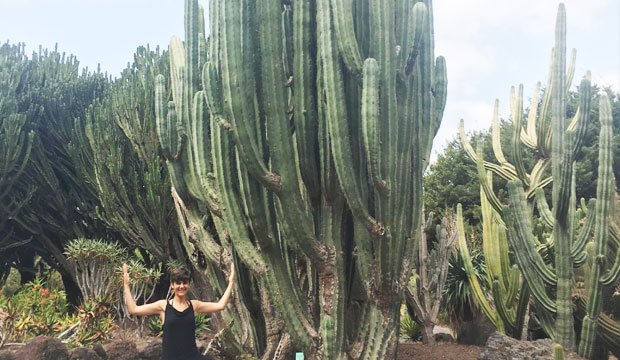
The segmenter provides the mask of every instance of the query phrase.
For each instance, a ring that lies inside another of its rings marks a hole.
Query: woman
[[[127,269],[127,264],[123,264],[124,297],[129,313],[140,316],[157,314],[161,316],[163,327],[163,360],[196,360],[203,359],[197,349],[195,339],[195,330],[194,313],[211,313],[224,310],[228,302],[233,288],[235,271],[233,262],[231,263],[230,274],[227,288],[218,302],[205,302],[197,300],[187,300],[186,296],[189,289],[190,272],[183,268],[171,271],[171,288],[174,293],[172,298],[138,306],[133,298],[129,285],[129,275]]]

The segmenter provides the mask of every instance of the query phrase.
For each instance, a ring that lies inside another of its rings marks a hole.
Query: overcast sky
[[[446,56],[448,75],[448,101],[443,121],[434,146],[434,153],[457,134],[459,118],[464,118],[467,131],[489,127],[494,99],[499,99],[501,116],[507,117],[510,86],[523,84],[526,99],[531,98],[536,82],[546,81],[554,32],[554,22],[559,0],[434,0],[434,11],[436,55]],[[83,65],[93,69],[100,63],[102,70],[116,76],[131,60],[136,46],[148,44],[167,47],[171,35],[183,36],[183,1],[161,0],[0,0],[0,41],[25,42],[29,52],[41,46],[51,48],[57,43],[60,50],[75,54]],[[566,0],[568,29],[567,40],[568,49],[577,48],[576,70],[573,86],[591,69],[595,84],[612,86],[618,92],[620,88],[620,0]]]

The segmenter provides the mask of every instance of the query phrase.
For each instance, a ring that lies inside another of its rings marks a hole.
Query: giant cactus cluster
[[[615,253],[615,247],[608,247],[610,220],[608,208],[612,193],[612,161],[613,157],[611,117],[607,97],[603,95],[600,100],[601,132],[599,140],[599,167],[596,206],[591,199],[583,225],[578,225],[576,212],[575,183],[573,165],[585,134],[590,110],[590,88],[589,73],[579,86],[580,106],[571,122],[566,120],[566,96],[574,68],[574,55],[567,74],[565,54],[566,22],[565,6],[561,4],[558,11],[550,77],[543,101],[538,105],[539,84],[535,92],[526,126],[522,122],[522,86],[517,97],[511,92],[511,106],[514,129],[512,145],[514,164],[509,163],[503,155],[499,138],[497,114],[497,102],[493,126],[493,150],[500,165],[483,161],[480,151],[476,154],[467,142],[461,126],[461,137],[468,152],[477,165],[482,190],[492,206],[502,216],[489,222],[494,226],[506,224],[509,242],[522,275],[533,296],[536,314],[546,332],[565,348],[575,349],[577,337],[574,330],[573,297],[573,268],[583,265],[587,257],[586,247],[595,226],[594,253],[596,259],[586,300],[588,313],[584,319],[579,351],[583,356],[591,357],[598,315],[601,308],[601,288],[617,281],[618,256],[606,261],[608,251]],[[502,204],[493,191],[491,182],[487,180],[485,170],[490,170],[508,180],[509,206]],[[540,159],[529,174],[523,165],[521,143],[535,150]],[[533,219],[539,219],[553,231],[547,236],[535,236],[533,232]],[[552,181],[552,208],[547,204],[544,189]],[[550,164],[552,177],[543,180],[543,175]],[[494,294],[495,302],[502,298],[501,292]],[[497,310],[502,313],[501,305]],[[509,291],[502,296],[509,296]]]
[[[187,250],[207,259],[207,269],[219,266],[232,256],[246,268],[247,283],[261,286],[238,291],[233,324],[234,339],[249,352],[267,354],[288,346],[300,349],[311,358],[382,358],[397,345],[398,311],[413,252],[412,239],[420,225],[422,172],[428,161],[431,143],[441,119],[446,97],[445,60],[434,57],[431,1],[259,1],[210,1],[209,37],[207,41],[202,11],[195,0],[186,0],[185,41],[173,37],[170,44],[171,81],[158,77],[156,95],[159,137],[166,156]],[[253,319],[247,311],[259,305],[272,318]]]

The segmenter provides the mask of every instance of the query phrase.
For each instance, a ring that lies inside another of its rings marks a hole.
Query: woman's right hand
[[[129,285],[129,280],[128,267],[126,263],[124,263],[123,266],[123,279],[124,285]]]

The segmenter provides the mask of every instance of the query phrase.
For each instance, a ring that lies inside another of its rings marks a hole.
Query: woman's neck
[[[186,303],[186,299],[185,295],[181,296],[176,294],[175,295],[173,299],[173,303],[180,304],[184,304]]]

